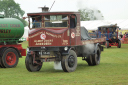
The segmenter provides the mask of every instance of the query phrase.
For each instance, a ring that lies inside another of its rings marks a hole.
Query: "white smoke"
[[[54,64],[54,69],[57,70],[62,70],[61,63],[61,61],[55,61]]]
[[[91,19],[89,20],[96,20],[94,19],[99,20],[103,20],[104,19],[103,15],[100,10],[99,11],[96,7],[92,6],[90,8],[89,4],[89,0],[78,0],[77,3],[77,5],[78,9],[82,9],[80,10],[85,9],[87,9],[84,11],[90,15],[87,16]],[[85,4],[85,2],[86,2],[86,3]]]
[[[87,44],[83,46],[83,53],[86,54],[93,54],[95,47],[95,45],[93,44]]]
[[[92,8],[92,9],[94,12],[95,17],[99,20],[103,20],[104,19],[102,13],[98,10],[96,8]]]
[[[88,4],[89,0],[78,0],[77,3],[77,7],[81,9],[88,7]],[[86,3],[85,4],[85,2],[86,2]]]

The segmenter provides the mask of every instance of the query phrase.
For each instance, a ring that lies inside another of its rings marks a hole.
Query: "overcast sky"
[[[54,5],[51,10],[52,11],[78,11],[79,8],[85,8],[87,7],[92,9],[94,8],[99,9],[102,13],[104,17],[105,20],[124,19],[128,19],[128,0],[15,0],[17,4],[18,3],[19,3],[21,7],[21,9],[23,9],[25,11],[25,15],[23,16],[28,16],[26,15],[27,13],[36,12],[41,12],[41,9],[37,8],[40,7],[46,6],[50,8],[53,2],[55,1]]]

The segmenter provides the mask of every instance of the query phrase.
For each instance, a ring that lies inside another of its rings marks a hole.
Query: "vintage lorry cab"
[[[93,39],[90,38],[87,31],[84,27],[80,27],[80,13],[78,12],[54,12],[44,11],[48,7],[46,7],[42,8],[43,12],[39,13],[28,13],[29,27],[30,28],[29,33],[29,38],[28,36],[29,42],[28,51],[25,62],[27,70],[32,72],[34,71],[38,71],[41,69],[42,65],[43,62],[56,61],[61,61],[61,65],[63,70],[66,72],[70,72],[75,71],[75,70],[77,66],[77,57],[82,57],[82,59],[87,61],[88,65],[98,65],[100,62],[100,54],[103,49],[103,47],[98,43],[103,42],[105,42],[105,37],[101,38]]]

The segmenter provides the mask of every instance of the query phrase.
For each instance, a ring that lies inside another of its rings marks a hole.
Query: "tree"
[[[99,11],[101,10],[94,9],[84,8],[86,9],[81,9],[77,10],[80,12],[80,17],[81,21],[85,21],[94,20],[103,20],[104,18],[101,12]]]
[[[7,18],[16,18],[20,20],[24,25],[25,27],[27,24],[27,22],[26,21],[22,19],[22,15],[23,16],[25,12],[20,8],[20,4],[14,2],[16,1],[13,0],[0,0],[0,12],[4,13],[4,16]]]

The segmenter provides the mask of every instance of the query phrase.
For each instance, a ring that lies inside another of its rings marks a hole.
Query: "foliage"
[[[86,9],[81,9],[77,10],[81,13],[80,17],[81,21],[85,21],[94,20],[99,20],[97,19],[102,20],[103,20],[104,17],[103,16],[101,12],[99,11],[101,10],[93,9],[85,8]]]
[[[19,59],[19,63],[18,63],[17,67],[13,68],[0,68],[0,85],[128,85],[128,48],[128,44],[122,44],[122,48],[112,47],[107,49],[105,48],[103,52],[101,54],[101,62],[99,65],[95,66],[88,66],[88,65],[84,60],[83,62],[81,57],[78,57],[78,65],[76,71],[70,73],[66,73],[61,70],[54,70],[53,67],[54,62],[44,62],[42,68],[39,72],[28,72],[25,66],[25,56]],[[25,48],[27,48],[27,42],[23,42],[22,46]]]
[[[22,15],[23,16],[25,12],[20,8],[20,4],[14,2],[16,1],[12,0],[0,0],[0,12],[4,13],[4,16],[7,18],[16,18],[20,20],[22,23],[23,21],[24,26],[28,25],[27,24],[26,21],[22,19]]]

